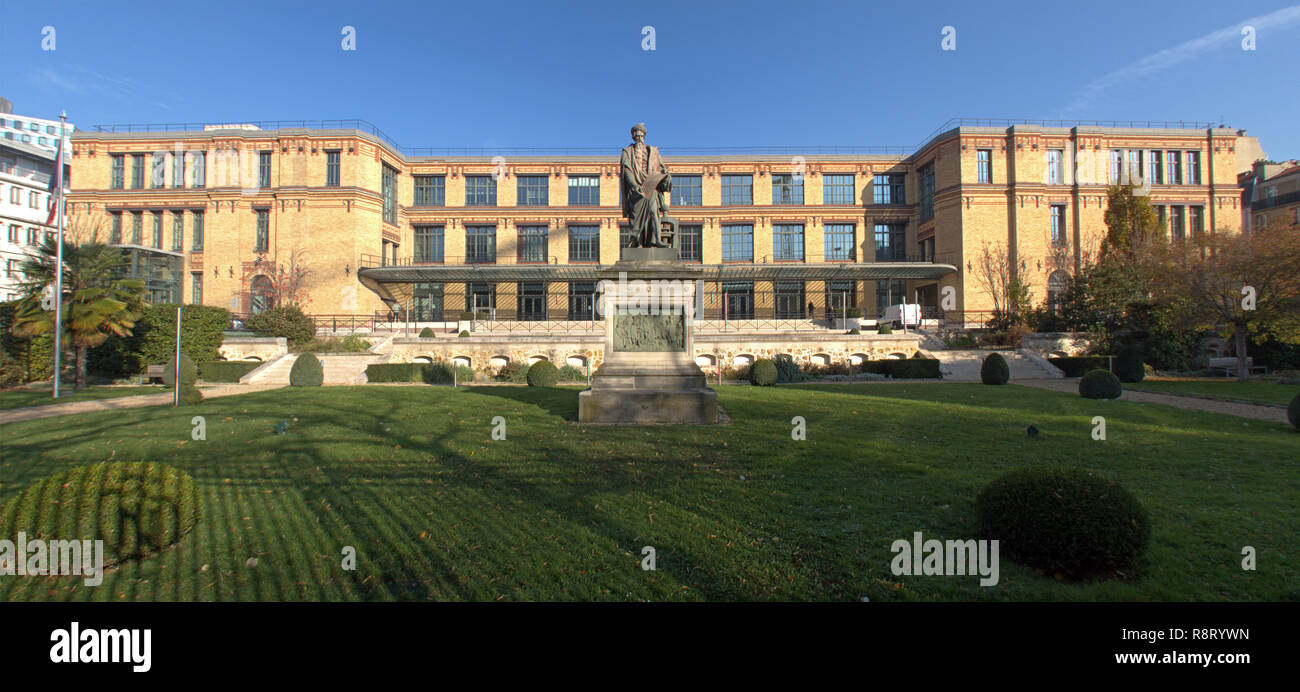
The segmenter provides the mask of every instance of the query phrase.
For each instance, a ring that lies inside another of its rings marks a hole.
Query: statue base
[[[605,360],[593,375],[591,388],[579,394],[579,422],[598,424],[717,424],[716,392],[708,388],[705,376],[693,358],[693,309],[695,282],[702,269],[681,263],[674,248],[624,248],[620,261],[599,275],[606,280],[604,297],[606,333]]]

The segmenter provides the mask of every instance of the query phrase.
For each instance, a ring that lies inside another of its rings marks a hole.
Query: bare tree
[[[1239,234],[1226,229],[1150,250],[1147,257],[1153,272],[1160,272],[1163,279],[1154,283],[1161,298],[1168,301],[1185,301],[1190,306],[1181,319],[1188,327],[1215,329],[1225,334],[1230,331],[1235,339],[1238,380],[1246,380],[1249,374],[1246,366],[1248,333],[1266,330],[1288,343],[1300,343],[1300,227],[1285,227],[1265,232]]]
[[[274,304],[278,306],[294,306],[304,309],[311,299],[308,289],[308,284],[313,272],[308,263],[306,249],[296,248],[290,252],[287,262],[278,262],[274,265],[271,277]]]

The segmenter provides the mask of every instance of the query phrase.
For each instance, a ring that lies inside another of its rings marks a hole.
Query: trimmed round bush
[[[293,363],[290,373],[290,385],[295,386],[321,386],[323,382],[323,366],[317,357],[311,353],[303,353]]]
[[[180,405],[184,406],[189,405],[197,405],[203,401],[203,396],[200,390],[193,386],[182,385],[180,392]]]
[[[180,379],[182,387],[193,386],[197,381],[197,370],[192,360],[186,354],[182,352],[180,358]],[[177,360],[174,355],[165,368],[162,379],[168,387],[175,387]]]
[[[1142,381],[1146,374],[1142,351],[1137,346],[1129,346],[1119,350],[1114,360],[1114,374],[1122,383],[1137,383]]]
[[[528,369],[526,378],[528,386],[533,387],[548,387],[553,386],[558,382],[559,376],[558,370],[552,362],[545,360],[539,360],[531,365]]]
[[[419,338],[434,338],[435,334],[431,327],[426,327],[421,330],[419,334]]]
[[[25,533],[28,540],[104,540],[104,565],[118,564],[124,560],[146,557],[180,541],[200,519],[201,501],[195,482],[188,474],[172,466],[150,462],[102,462],[72,468],[37,481],[7,503],[0,512],[0,538],[15,541],[19,532]]]
[[[764,358],[756,360],[750,369],[749,376],[750,383],[755,386],[772,386],[777,382],[778,376],[778,370],[776,365],[772,360]]]
[[[470,336],[470,333],[466,330],[462,330],[458,335],[459,338],[465,338]]]
[[[1150,535],[1149,515],[1137,499],[1118,484],[1084,471],[1064,468],[1030,468],[1013,471],[994,480],[979,493],[976,499],[976,515],[981,537],[999,541],[1000,552],[1014,561],[1040,569],[1050,575],[1060,574],[1068,579],[1103,578],[1130,576],[1146,548]]]
[[[1078,387],[1080,395],[1085,398],[1096,399],[1118,399],[1122,394],[1122,387],[1118,378],[1110,372],[1105,370],[1090,370],[1080,379]]]
[[[883,335],[892,335],[892,327],[888,324],[880,324],[878,327],[878,334]]]
[[[277,337],[284,337],[291,348],[311,342],[315,338],[316,330],[314,322],[295,305],[268,309],[250,317],[245,322],[245,326],[260,336]]]
[[[1010,376],[1009,366],[1003,356],[998,353],[991,353],[983,360],[980,373],[982,383],[988,385],[1004,385],[1009,382]]]
[[[1287,410],[1288,419],[1295,428],[1300,429],[1300,394],[1297,394],[1289,403]]]

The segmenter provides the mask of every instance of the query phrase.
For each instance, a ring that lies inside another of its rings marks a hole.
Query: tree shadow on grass
[[[500,397],[523,404],[537,406],[551,414],[570,421],[577,419],[578,409],[578,395],[581,389],[570,387],[530,387],[508,386],[470,387],[471,393]]]

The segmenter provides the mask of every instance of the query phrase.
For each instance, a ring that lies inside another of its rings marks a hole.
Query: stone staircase
[[[983,360],[991,351],[978,349],[976,350],[930,350],[929,354],[940,361],[940,369],[944,379],[950,381],[965,381],[976,382],[980,381],[980,371]],[[1012,382],[1021,379],[1055,379],[1065,377],[1062,372],[1032,352],[1021,349],[1016,351],[1004,350],[998,351],[1006,360],[1010,369]]]
[[[268,360],[258,367],[243,376],[240,380],[240,384],[276,385],[289,385],[289,374],[294,361],[299,357],[297,353],[287,353]]]
[[[387,362],[392,354],[361,353],[317,354],[323,368],[323,385],[345,385],[364,384],[368,382],[365,372],[367,366],[371,364]]]

